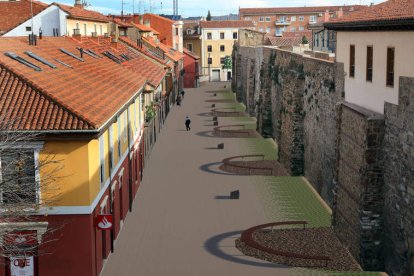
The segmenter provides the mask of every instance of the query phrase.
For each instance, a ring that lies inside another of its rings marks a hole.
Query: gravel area
[[[263,161],[231,161],[229,166],[224,164],[219,167],[222,170],[227,172],[243,174],[252,175],[264,175],[283,176],[287,176],[289,175],[280,163],[274,160],[265,160]],[[244,166],[251,168],[255,168],[253,169],[241,168],[236,166]],[[273,168],[272,174],[269,173],[271,172],[268,168]],[[231,166],[234,164],[235,166]]]
[[[323,261],[299,259],[269,254],[250,247],[241,241],[240,238],[235,241],[237,248],[246,255],[254,257],[271,262],[297,267],[310,267],[338,271],[362,271],[361,268],[346,248],[342,246],[330,227],[325,227],[321,228],[293,229],[273,230],[273,232],[269,230],[256,232],[253,237],[258,243],[267,247],[289,253],[296,253],[309,255],[328,256],[333,260],[327,262]]]

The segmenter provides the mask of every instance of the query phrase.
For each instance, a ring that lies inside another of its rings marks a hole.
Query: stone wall
[[[414,275],[414,78],[405,78],[401,77],[399,84],[399,106],[385,103],[385,130],[386,128],[384,143],[385,166],[384,175],[385,184],[384,231],[385,261],[386,271],[390,272],[394,275]]]
[[[265,39],[265,34],[262,32],[260,32],[252,30],[244,29],[240,29],[238,35],[239,37],[238,42],[240,46],[251,46],[264,45]]]
[[[338,132],[337,191],[333,206],[333,224],[336,235],[358,261],[365,270],[379,270],[383,268],[381,234],[382,236],[383,178],[383,153],[384,122],[383,116],[351,104],[343,103],[339,108],[338,124],[339,128]]]
[[[257,118],[257,130],[265,137],[273,137],[279,143],[279,160],[292,175],[305,175],[327,202],[331,202],[336,158],[335,148],[336,144],[336,117],[335,104],[342,99],[343,91],[343,70],[341,65],[317,59],[304,57],[300,55],[270,47],[240,47],[237,52],[239,62],[245,67],[244,73],[239,70],[237,64],[234,69],[239,71],[240,85],[238,81],[234,84],[236,88],[237,98],[245,104],[249,114]]]
[[[236,46],[233,54],[234,68],[233,90],[237,95],[237,99],[245,104],[249,114],[257,118],[257,130],[262,136],[274,138],[279,146],[279,160],[291,175],[304,175],[311,183],[333,210],[333,225],[337,236],[366,270],[379,270],[383,268],[391,275],[413,275],[414,269],[414,78],[400,78],[400,86],[399,105],[386,104],[384,116],[344,102],[344,72],[343,65],[328,61],[303,56],[267,46],[243,47]]]

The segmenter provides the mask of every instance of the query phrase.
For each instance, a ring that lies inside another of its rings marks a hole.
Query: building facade
[[[231,68],[223,68],[226,58],[231,58],[234,44],[238,37],[239,29],[250,29],[254,28],[252,21],[200,21],[202,43],[201,52],[202,75],[209,75],[209,81],[229,81],[232,77]]]
[[[184,88],[195,88],[199,87],[200,83],[200,74],[199,76],[200,68],[200,57],[198,56],[194,53],[184,48],[184,73],[185,71],[184,78]]]
[[[307,30],[309,25],[317,23],[319,18],[323,17],[326,11],[332,16],[338,11],[342,9],[343,12],[346,13],[361,9],[362,6],[319,6],[317,7],[297,7],[275,8],[243,8],[239,9],[240,20],[254,21],[253,22],[257,31],[265,32],[272,36],[283,36],[283,32],[302,32]]]
[[[145,104],[148,92],[154,93],[163,89],[165,73],[164,66],[157,65],[107,38],[82,37],[79,41],[76,36],[72,38],[56,37],[44,37],[35,47],[20,38],[0,38],[1,59],[1,83],[13,82],[19,85],[4,87],[0,101],[5,103],[16,97],[22,100],[6,106],[1,110],[2,117],[15,123],[10,130],[23,130],[41,133],[42,137],[26,145],[33,153],[34,157],[31,162],[41,162],[53,157],[60,161],[47,167],[38,167],[38,180],[32,183],[42,188],[33,189],[35,201],[42,202],[37,213],[24,221],[2,222],[1,235],[34,235],[36,239],[31,238],[39,254],[28,259],[34,265],[24,268],[31,270],[30,275],[99,275],[108,256],[115,249],[114,244],[140,185],[143,173],[145,149],[144,126],[148,123]],[[103,214],[111,218],[111,226],[106,230],[98,227],[98,219]],[[0,275],[11,275],[11,265],[0,268]],[[23,64],[16,60],[10,51],[32,64]],[[51,171],[55,172],[50,186],[44,186]],[[22,257],[26,245],[22,244],[22,253],[9,257],[14,260]],[[35,49],[36,56],[30,57],[23,52]],[[60,166],[61,170],[56,171],[54,166]]]

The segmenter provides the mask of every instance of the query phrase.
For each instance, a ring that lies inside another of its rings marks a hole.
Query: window
[[[225,51],[225,46],[224,45],[220,45],[220,51],[223,52]]]
[[[102,25],[100,25],[100,35],[104,34],[103,33]]]
[[[189,43],[187,43],[187,47],[186,48],[190,51],[192,52],[193,50],[193,44]]]
[[[366,80],[372,82],[373,74],[373,46],[367,46],[367,57],[366,74]]]
[[[304,21],[304,16],[299,16],[299,21]]]
[[[271,18],[270,17],[266,17],[265,20],[266,22],[270,22],[271,20]]]
[[[316,21],[316,17],[317,16],[313,15],[311,16],[310,17],[310,21],[309,19],[310,23],[316,23],[317,19]]]
[[[237,32],[233,32],[233,39],[237,39],[238,37],[238,33]]]
[[[291,21],[294,22],[296,21],[296,16],[291,16]]]
[[[86,37],[87,33],[87,24],[84,24],[84,34]]]
[[[208,45],[207,47],[207,51],[210,52],[212,52],[212,45]]]
[[[177,28],[175,28],[176,34],[176,36],[179,36],[179,29]]]
[[[263,28],[259,28],[259,32],[263,32]]]
[[[191,35],[192,34],[192,30],[191,29],[187,29],[187,35]]]
[[[212,38],[212,33],[207,33],[207,39],[211,40]]]
[[[79,29],[79,23],[76,23],[76,29]]]
[[[101,189],[105,181],[105,150],[104,152],[105,145],[103,137],[103,134],[99,139],[99,143],[100,155],[99,153],[100,161],[100,177]]]
[[[31,26],[26,26],[26,31],[31,32],[29,31],[33,31],[32,30]]]
[[[220,64],[224,64],[225,62],[225,57],[221,57],[223,58],[220,58]]]
[[[225,34],[226,33],[222,32],[220,34],[220,39],[224,39],[225,38]]]
[[[279,20],[279,22],[286,23],[287,21],[287,16],[281,16]]]
[[[353,78],[354,76],[355,78],[355,45],[350,45],[350,59],[349,76]]]
[[[259,17],[259,22],[264,22],[264,17]]]
[[[211,65],[212,63],[212,58],[210,56],[208,59],[208,64]]]
[[[270,33],[270,28],[266,28],[266,33]]]
[[[304,31],[304,27],[303,26],[299,26],[299,31]]]
[[[394,86],[394,72],[395,54],[395,48],[391,47],[390,47],[388,48],[387,49],[387,59],[386,78],[386,85],[392,87]]]
[[[296,28],[295,27],[291,27],[291,32],[295,32],[296,30]]]
[[[97,33],[97,26],[98,25],[94,24],[94,32]]]
[[[10,149],[2,150],[0,163],[1,171],[0,177],[1,179],[1,202],[4,204],[34,204],[38,202],[38,194],[37,192],[39,184],[36,175],[38,174],[38,170],[36,166],[36,161],[34,149],[23,149]]]

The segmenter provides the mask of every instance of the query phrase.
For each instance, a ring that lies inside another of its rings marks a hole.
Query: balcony
[[[278,21],[276,21],[275,24],[277,26],[286,26],[291,24],[291,23],[290,21],[280,20]]]

